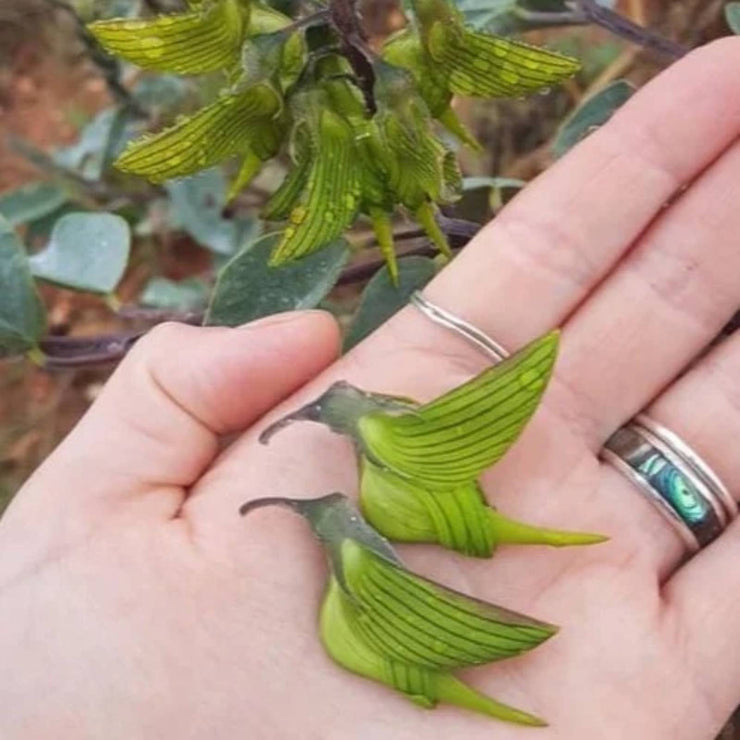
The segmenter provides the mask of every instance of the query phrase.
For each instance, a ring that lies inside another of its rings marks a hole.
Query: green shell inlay
[[[712,508],[695,487],[684,475],[658,452],[653,452],[639,464],[638,471],[646,477],[652,486],[658,490],[665,499],[669,501],[686,522],[694,525],[702,523],[709,516],[713,514]]]

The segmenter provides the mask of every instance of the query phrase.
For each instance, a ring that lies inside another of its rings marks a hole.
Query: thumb
[[[148,501],[158,515],[168,518],[178,513],[186,488],[194,483],[209,465],[219,450],[219,436],[246,428],[335,359],[339,346],[337,326],[329,315],[320,311],[279,314],[239,328],[204,328],[171,323],[158,326],[146,335],[123,361],[81,422],[26,484],[3,517],[0,536],[14,530],[38,530],[46,521],[57,534],[65,528],[59,522],[88,522],[110,512],[111,506]]]

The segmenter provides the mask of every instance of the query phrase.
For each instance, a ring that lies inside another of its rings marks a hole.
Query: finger
[[[425,291],[429,298],[478,326],[512,351],[563,321],[602,279],[682,185],[699,174],[734,141],[740,129],[740,94],[733,71],[740,62],[740,40],[729,38],[694,51],[643,88],[605,125],[532,183],[502,211]],[[395,334],[415,343],[438,346],[451,340],[448,333],[408,310],[394,322]]]
[[[652,399],[713,339],[736,310],[740,296],[740,250],[736,249],[740,217],[734,194],[740,173],[740,144],[735,144],[701,175],[680,198],[651,226],[636,248],[569,321],[564,330],[560,374],[579,394],[570,402],[580,406],[578,417],[588,425],[587,434],[596,450],[611,433]],[[734,93],[740,108],[740,88]]]
[[[219,436],[245,428],[331,362],[337,354],[338,334],[335,322],[324,312],[281,314],[240,328],[197,328],[179,324],[163,324],[150,332],[120,365],[89,412],[17,496],[3,520],[0,535],[28,536],[30,526],[42,541],[46,535],[36,529],[47,521],[56,541],[65,525],[89,527],[93,520],[130,501],[142,505],[146,501],[159,516],[170,517],[178,511],[184,495],[183,488],[194,483],[218,452]]]
[[[687,674],[695,676],[702,685],[718,716],[729,715],[740,696],[740,661],[736,660],[740,629],[738,614],[740,607],[740,520],[736,519],[721,536],[677,570],[664,587],[667,624],[679,643],[677,648],[688,652]],[[735,497],[740,493],[740,457],[736,454],[740,431],[740,334],[735,334],[717,348],[655,402],[648,414],[677,433],[709,464]]]

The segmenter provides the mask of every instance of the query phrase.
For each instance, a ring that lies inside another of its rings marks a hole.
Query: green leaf
[[[180,281],[175,281],[160,277],[154,277],[147,284],[139,297],[139,303],[148,307],[179,310],[194,310],[204,307],[207,301],[208,286],[204,281],[197,278],[190,278]]]
[[[616,111],[620,107],[631,97],[635,89],[630,83],[624,80],[616,80],[584,102],[562,125],[553,144],[552,149],[556,157],[560,157],[595,129],[608,121]]]
[[[9,222],[0,215],[0,357],[17,354],[33,349],[46,331],[46,314],[32,278],[24,248]]]
[[[224,268],[218,278],[212,300],[206,318],[206,324],[236,326],[264,316],[286,311],[313,308],[327,295],[334,285],[349,257],[349,246],[344,239],[336,240],[321,251],[297,261],[278,267],[267,266],[271,252],[280,238],[280,234],[271,234],[263,237],[252,246],[236,255]]]
[[[134,20],[121,19],[94,22],[88,26],[90,31],[107,51],[143,68],[183,74],[201,74],[227,68],[237,61],[244,28],[244,19],[237,0],[217,0],[202,9],[186,13]]]
[[[133,134],[128,112],[120,107],[111,107],[100,112],[82,131],[78,140],[74,145],[56,151],[53,155],[54,162],[60,166],[78,173],[85,179],[92,182],[100,180],[104,171],[126,142]]]
[[[165,184],[173,209],[174,221],[194,239],[198,244],[220,254],[233,255],[240,245],[241,229],[237,223],[223,218],[222,213],[227,201],[227,184],[222,171],[214,168],[183,179],[174,180]]]
[[[363,293],[358,310],[345,338],[344,351],[351,349],[407,304],[412,293],[422,288],[434,277],[436,270],[434,260],[425,257],[411,256],[398,260],[399,278],[397,287],[393,285],[388,268],[385,266],[378,271],[368,283]]]
[[[148,111],[153,110],[159,112],[168,110],[180,104],[188,94],[188,84],[184,79],[175,75],[165,74],[149,74],[142,77],[133,87],[132,94],[137,103]]]
[[[418,479],[442,488],[452,488],[475,479],[488,467],[498,461],[516,440],[536,410],[547,385],[557,355],[558,333],[551,332],[500,363],[486,370],[471,380],[412,412],[396,416],[376,412],[360,417],[357,426],[365,452],[371,460],[405,477]]]
[[[724,10],[726,22],[733,33],[740,34],[740,2],[731,2],[726,4]]]
[[[0,217],[3,217],[13,226],[34,221],[50,214],[62,206],[68,199],[67,193],[63,189],[52,183],[34,183],[6,193],[0,196]]]
[[[36,277],[70,289],[103,294],[112,293],[123,275],[128,261],[131,240],[129,226],[121,217],[107,213],[73,213],[65,216],[56,223],[50,241],[44,250],[32,256],[29,260],[32,272]]]

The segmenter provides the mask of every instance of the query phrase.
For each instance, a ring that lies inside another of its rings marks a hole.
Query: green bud
[[[320,636],[327,653],[339,665],[356,674],[387,685],[422,707],[433,708],[440,702],[452,704],[510,722],[534,726],[545,725],[539,718],[508,706],[478,692],[452,675],[453,671],[517,656],[534,648],[556,633],[556,627],[462,594],[411,572],[404,567],[388,543],[373,530],[345,496],[335,493],[315,500],[263,499],[250,502],[241,507],[242,515],[265,505],[284,505],[304,517],[327,550],[331,573],[320,613]]]

